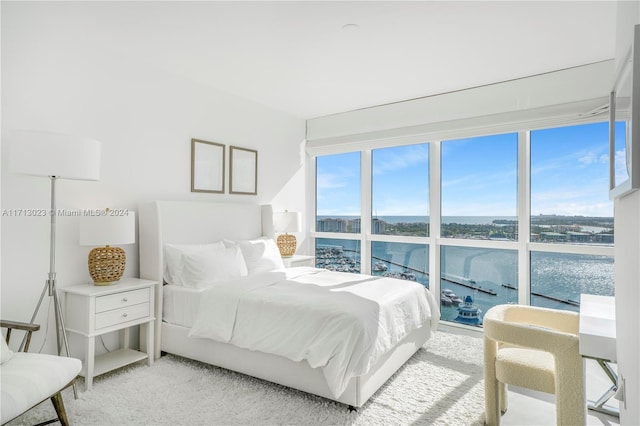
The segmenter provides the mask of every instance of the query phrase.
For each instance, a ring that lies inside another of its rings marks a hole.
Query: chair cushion
[[[78,375],[82,366],[81,361],[77,359],[44,354],[16,352],[10,360],[0,365],[1,420],[2,424],[14,418],[60,391]]]
[[[543,392],[551,393],[555,393],[555,383],[554,379],[555,371],[555,361],[553,355],[547,352],[532,349],[513,347],[504,347],[498,350],[495,363],[497,380],[501,382]]]

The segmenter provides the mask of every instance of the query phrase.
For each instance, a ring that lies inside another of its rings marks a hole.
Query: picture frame
[[[191,192],[218,193],[225,193],[225,145],[198,139],[191,139]]]
[[[257,195],[257,181],[258,153],[256,150],[234,146],[230,146],[230,194],[234,194]]]

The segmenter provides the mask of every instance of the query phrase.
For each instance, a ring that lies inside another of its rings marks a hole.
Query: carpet
[[[169,354],[156,361],[152,367],[139,363],[96,378],[92,391],[85,392],[82,378],[78,379],[79,398],[74,400],[71,388],[65,390],[63,396],[71,425],[362,425],[483,425],[484,407],[482,365],[482,339],[445,332],[437,332],[358,412],[349,412],[346,406],[315,396],[233,372]],[[56,416],[49,400],[7,424],[12,426],[34,424]]]

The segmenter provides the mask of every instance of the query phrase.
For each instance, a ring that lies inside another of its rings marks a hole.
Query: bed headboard
[[[253,239],[262,236],[274,237],[272,206],[243,203],[190,201],[155,201],[139,205],[138,211],[140,278],[163,282],[163,244],[168,243],[187,244],[209,243],[225,239]],[[155,352],[156,358],[160,356],[162,309],[162,287],[160,284],[156,293]]]

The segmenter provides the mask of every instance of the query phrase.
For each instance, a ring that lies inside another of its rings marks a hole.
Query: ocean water
[[[508,303],[518,303],[518,288],[517,251],[510,250],[448,246],[441,246],[441,289],[450,289],[460,297],[471,296],[482,312],[480,317],[493,305]],[[575,311],[579,310],[578,302],[582,293],[610,296],[614,294],[614,265],[613,258],[608,256],[582,255],[559,253],[531,252],[531,304],[537,306]],[[429,247],[421,244],[372,242],[372,265],[378,263],[386,267],[386,271],[373,271],[374,276],[384,273],[411,273],[417,281],[428,287],[430,278],[428,272]],[[317,245],[343,246],[348,256],[360,261],[360,240],[324,239],[317,239]],[[457,315],[457,307],[441,305],[441,319],[453,321]]]
[[[514,216],[442,216],[442,223],[474,224],[491,224],[495,220],[515,220],[518,218]],[[391,223],[405,222],[408,223],[430,223],[430,216],[375,216],[375,218]],[[351,216],[347,215],[343,216],[334,216],[336,215],[326,216],[318,215],[317,220],[329,218],[334,218],[351,220],[360,218],[360,216]]]

